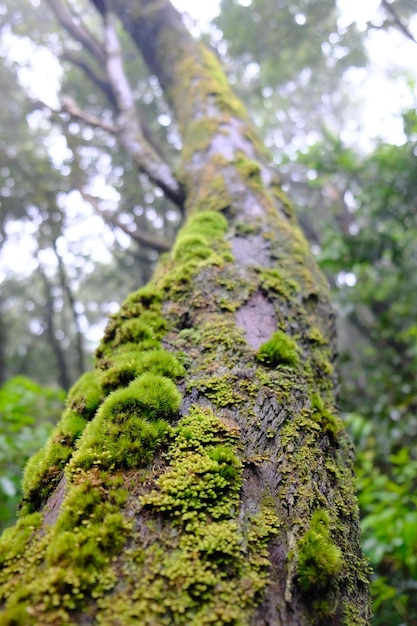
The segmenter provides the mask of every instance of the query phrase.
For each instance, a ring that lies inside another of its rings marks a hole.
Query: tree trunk
[[[187,34],[179,16],[166,0],[120,0],[109,3],[133,38],[153,74],[157,75],[179,124],[183,140],[182,174],[188,218],[169,257],[161,262],[150,284],[130,296],[110,322],[98,351],[95,372],[84,375],[70,393],[67,408],[49,444],[26,467],[24,482],[25,497],[20,523],[5,534],[2,545],[3,570],[0,574],[4,624],[196,625],[217,624],[284,626],[370,624],[367,566],[360,552],[358,514],[353,483],[351,446],[335,407],[333,318],[326,287],[278,181],[240,103],[230,89],[215,55]]]

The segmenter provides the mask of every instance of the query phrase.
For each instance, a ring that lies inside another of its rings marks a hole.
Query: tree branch
[[[157,253],[167,252],[172,248],[171,243],[166,240],[147,232],[140,231],[137,227],[135,231],[131,231],[127,226],[120,222],[118,218],[109,211],[108,211],[99,207],[100,198],[91,195],[83,191],[79,190],[82,198],[90,204],[96,213],[102,217],[107,222],[113,226],[118,228],[128,235],[139,244],[146,247],[154,249]]]
[[[89,31],[82,21],[80,16],[75,14],[60,0],[46,0],[54,13],[59,22],[68,33],[75,39],[82,44],[84,48],[88,50],[101,66],[105,66],[105,53],[102,46],[95,36]]]
[[[105,22],[105,32],[106,64],[107,75],[113,91],[119,113],[118,118],[118,137],[126,151],[141,171],[147,174],[151,180],[163,190],[166,196],[182,210],[184,198],[183,191],[168,165],[146,139],[142,128],[129,82],[124,69],[121,47],[110,15],[106,15]]]
[[[71,97],[63,96],[61,103],[61,111],[69,113],[71,117],[82,121],[95,128],[100,128],[112,134],[116,135],[118,132],[118,127],[113,123],[88,113],[79,108],[75,101]]]
[[[405,36],[413,42],[417,44],[417,40],[415,38],[404,23],[403,23],[401,19],[396,12],[392,4],[389,4],[387,0],[381,0],[381,4],[389,14],[390,14],[398,28]]]

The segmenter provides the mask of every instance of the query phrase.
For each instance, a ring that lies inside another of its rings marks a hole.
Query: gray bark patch
[[[251,347],[255,349],[259,348],[261,344],[267,341],[276,329],[276,324],[274,307],[268,299],[261,293],[257,292],[236,312],[235,317],[237,325],[242,328],[245,334],[246,340]]]
[[[270,263],[270,259],[268,245],[260,235],[251,235],[253,236],[239,237],[233,237],[230,241],[232,252],[236,261],[240,267],[246,267],[252,265],[260,265],[268,267]]]

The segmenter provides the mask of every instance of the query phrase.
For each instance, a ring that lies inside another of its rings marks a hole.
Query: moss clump
[[[243,153],[239,153],[238,157],[235,162],[237,169],[241,172],[245,179],[250,178],[258,179],[260,181],[261,172],[261,168],[258,162],[256,161],[249,160]]]
[[[112,392],[100,408],[95,418],[88,426],[77,450],[68,466],[67,472],[69,477],[81,469],[86,470],[95,466],[107,469],[116,467],[129,469],[146,465],[153,457],[155,451],[162,445],[170,431],[168,420],[172,420],[177,416],[182,397],[172,380],[157,374],[146,373],[136,379],[126,388]]]
[[[110,358],[99,363],[102,369],[98,376],[99,380],[104,392],[107,394],[115,390],[120,387],[126,386],[141,374],[148,373],[156,374],[173,379],[183,376],[185,371],[183,366],[179,362],[173,354],[160,348],[143,351],[133,350],[120,351]]]
[[[332,585],[336,577],[340,574],[343,564],[343,559],[341,549],[331,540],[330,533],[330,524],[328,511],[323,510],[316,510],[312,517],[309,530],[301,537],[297,544],[297,582],[304,591],[314,592],[321,592]]]
[[[21,514],[30,513],[40,508],[52,492],[62,477],[63,468],[73,453],[77,439],[81,436],[88,421],[92,419],[104,397],[95,372],[86,372],[69,391],[66,408],[58,424],[44,448],[37,452],[28,462],[25,468],[22,482],[23,488],[23,502],[21,508]]]
[[[196,213],[189,219],[179,233],[173,251],[172,263],[164,266],[164,272],[160,274],[156,272],[155,279],[159,288],[175,300],[187,299],[188,295],[186,285],[191,286],[194,277],[200,270],[213,265],[223,267],[226,262],[234,260],[228,243],[223,240],[228,227],[227,220],[220,212],[207,210]]]
[[[103,399],[103,395],[97,380],[96,374],[94,371],[83,374],[75,384],[69,391],[66,404],[68,408],[82,416],[86,420],[90,420],[94,415],[98,407]]]
[[[207,238],[202,235],[194,234],[186,234],[179,236],[173,250],[174,260],[182,262],[186,262],[201,259],[203,260],[208,258],[212,253],[211,249],[210,249]]]
[[[37,512],[26,516],[18,521],[15,526],[6,529],[0,537],[0,570],[7,566],[7,563],[12,561],[23,554],[29,541],[33,534],[38,528],[42,522],[42,515]]]
[[[298,292],[299,288],[296,282],[290,279],[285,279],[280,271],[274,268],[270,269],[265,269],[260,267],[255,269],[260,277],[260,287],[269,294],[275,293],[280,295],[288,300],[292,299],[294,294]]]
[[[224,215],[216,211],[200,211],[190,218],[187,224],[187,233],[192,234],[204,233],[204,234],[209,240],[223,236],[227,232],[228,224]]]
[[[276,331],[267,342],[261,345],[258,351],[257,356],[258,361],[270,367],[276,367],[279,365],[288,365],[292,367],[296,366],[298,362],[298,354],[296,342],[282,331]]]

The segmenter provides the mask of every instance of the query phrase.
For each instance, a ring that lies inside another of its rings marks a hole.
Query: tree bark
[[[360,551],[358,513],[354,491],[351,446],[336,410],[334,365],[334,321],[325,284],[283,192],[243,108],[230,89],[216,57],[187,33],[178,14],[166,0],[114,0],[106,4],[117,14],[139,48],[152,73],[158,77],[179,124],[183,139],[182,170],[188,218],[169,257],[161,262],[150,284],[130,296],[111,320],[97,354],[96,368],[71,389],[65,413],[46,449],[29,462],[24,479],[25,498],[20,523],[3,539],[1,589],[5,624],[93,624],[194,625],[217,624],[286,626],[371,624],[367,565]]]

